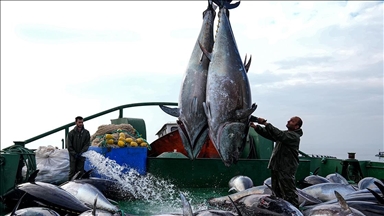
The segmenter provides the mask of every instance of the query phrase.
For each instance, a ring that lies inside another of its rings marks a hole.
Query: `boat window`
[[[174,131],[179,129],[176,127],[171,127],[171,131]]]

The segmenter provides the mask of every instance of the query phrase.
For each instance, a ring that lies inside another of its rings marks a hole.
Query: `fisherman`
[[[90,135],[89,131],[84,128],[83,119],[80,115],[75,118],[75,123],[76,125],[73,130],[69,132],[67,137],[70,166],[69,179],[70,181],[75,174],[76,173],[80,171],[83,173],[84,169],[85,157],[81,156],[83,155],[81,154],[87,151],[89,146],[90,146]]]
[[[284,199],[298,208],[299,206],[296,188],[295,176],[299,163],[299,156],[298,158],[299,150],[300,138],[303,134],[301,127],[303,123],[300,117],[294,116],[287,122],[286,126],[288,130],[283,131],[273,126],[272,124],[268,123],[266,119],[262,118],[257,118],[258,126],[251,122],[250,125],[259,134],[265,138],[275,142],[276,144],[273,150],[268,166],[271,171],[272,190],[275,192],[276,196]],[[259,125],[265,125],[263,127]]]

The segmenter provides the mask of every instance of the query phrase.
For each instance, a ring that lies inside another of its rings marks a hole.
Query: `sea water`
[[[222,196],[227,194],[227,188],[178,188],[168,180],[157,177],[148,172],[146,175],[140,175],[137,171],[118,164],[113,160],[111,160],[94,151],[88,151],[82,154],[89,160],[92,168],[102,175],[109,179],[117,181],[123,194],[128,194],[134,197],[134,200],[126,201],[118,201],[120,209],[121,209],[126,213],[136,215],[151,215],[173,213],[177,213],[182,214],[182,202],[181,204],[180,192],[184,195],[191,205],[193,212],[209,208],[206,202],[209,198]]]

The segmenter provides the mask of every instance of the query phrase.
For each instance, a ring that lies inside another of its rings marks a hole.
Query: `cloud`
[[[78,43],[93,41],[115,42],[118,41],[136,41],[140,39],[139,34],[125,30],[113,30],[109,31],[99,30],[86,30],[88,31],[81,30],[58,28],[54,26],[38,25],[21,25],[16,27],[16,31],[19,37],[25,40],[29,40],[33,43],[57,43],[80,42]]]
[[[2,148],[16,140],[26,139],[70,122],[78,115],[88,116],[124,104],[151,101],[177,101],[183,76],[202,23],[202,13],[207,7],[206,1],[167,1],[61,2],[18,2],[4,1],[1,8],[1,72]],[[337,148],[343,158],[346,151],[357,149],[363,144],[369,145],[372,157],[383,145],[383,2],[340,1],[336,2],[290,2],[242,1],[239,7],[230,11],[230,20],[241,57],[252,55],[252,63],[248,76],[252,90],[252,100],[259,106],[254,114],[264,117],[280,128],[284,128],[286,120],[293,115],[301,115],[304,120],[304,132],[302,147],[304,151],[328,152],[320,148]],[[126,117],[141,117],[145,119],[151,140],[155,139],[154,133],[166,122],[176,120],[156,107],[143,107],[124,110]],[[109,123],[110,119],[117,118],[119,112],[115,112],[86,122],[86,127],[93,133],[99,125]],[[43,143],[60,143],[64,132],[49,139]]]
[[[333,57],[329,56],[311,56],[313,57],[307,56],[309,57],[302,57],[289,59],[281,60],[277,62],[274,63],[279,66],[278,70],[286,70],[295,68],[300,67],[317,66],[321,67],[323,65],[319,65],[319,63],[328,63],[326,64],[334,63],[335,61],[335,59]]]

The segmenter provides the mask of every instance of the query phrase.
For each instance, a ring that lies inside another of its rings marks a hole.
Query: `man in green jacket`
[[[250,126],[255,129],[256,132],[265,138],[275,142],[276,143],[271,156],[268,166],[271,171],[272,190],[276,193],[276,196],[284,199],[298,208],[299,206],[298,201],[298,197],[296,189],[295,175],[299,164],[299,150],[300,138],[303,134],[301,127],[303,123],[300,117],[294,116],[286,123],[287,130],[284,131],[280,130],[269,123],[263,118],[258,118],[257,121],[258,125],[251,123]],[[264,125],[264,127],[260,126],[260,125]]]
[[[75,173],[80,172],[78,171],[84,172],[84,168],[85,158],[81,154],[87,151],[89,146],[90,146],[90,135],[89,131],[84,128],[83,119],[80,115],[75,118],[75,123],[76,125],[73,130],[70,131],[67,136],[70,165],[69,179],[70,181],[75,174]]]

